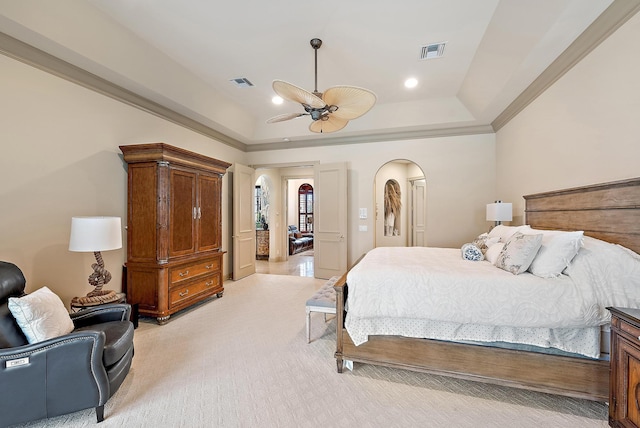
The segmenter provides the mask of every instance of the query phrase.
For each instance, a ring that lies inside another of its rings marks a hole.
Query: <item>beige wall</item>
[[[490,227],[485,220],[485,205],[499,196],[495,194],[495,142],[493,133],[480,135],[372,143],[353,145],[309,148],[248,153],[248,163],[263,165],[302,162],[313,160],[321,163],[346,162],[348,169],[348,255],[350,265],[374,245],[374,185],[375,175],[379,168],[390,160],[405,159],[413,161],[424,171],[427,184],[427,245],[459,247]],[[359,220],[359,208],[367,208],[369,217],[365,220]],[[367,225],[367,232],[359,232],[359,225]]]
[[[68,252],[68,245],[71,217],[79,215],[105,215],[120,216],[126,224],[126,166],[121,159],[119,145],[161,141],[229,162],[243,161],[244,153],[161,119],[1,55],[0,66],[3,75],[0,81],[0,143],[2,147],[0,162],[0,259],[15,263],[26,273],[28,292],[47,285],[67,303],[74,296],[86,294],[90,289],[87,281],[94,259],[92,254]],[[104,252],[105,264],[114,277],[106,288],[121,290],[121,267],[126,258],[125,249]],[[223,205],[223,249],[229,250],[228,209]],[[225,176],[223,192],[227,192],[228,184]]]
[[[522,220],[524,201],[521,196],[526,194],[637,177],[640,173],[640,57],[637,53],[640,36],[640,15],[639,13],[606,40],[497,133],[497,188],[501,199],[514,203],[514,222]]]

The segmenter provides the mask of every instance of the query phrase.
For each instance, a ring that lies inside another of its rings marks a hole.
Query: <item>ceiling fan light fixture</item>
[[[277,96],[272,97],[272,103],[278,105],[283,104],[284,100],[282,97],[275,95]]]
[[[332,87],[323,92],[319,92],[317,88],[317,52],[323,41],[315,37],[310,42],[315,54],[315,87],[313,93],[281,80],[274,80],[272,86],[277,95],[287,100],[301,104],[306,113],[295,114],[295,113],[279,115],[268,119],[266,123],[274,123],[292,119],[305,115],[310,115],[313,121],[309,128],[312,132],[327,133],[337,131],[345,127],[348,122],[365,114],[374,106],[377,98],[375,93],[366,89],[350,86],[338,86]]]

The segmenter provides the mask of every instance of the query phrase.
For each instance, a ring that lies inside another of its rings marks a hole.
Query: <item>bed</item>
[[[509,345],[466,340],[462,342],[449,340],[417,338],[393,334],[372,334],[363,338],[361,332],[354,331],[354,339],[348,333],[349,315],[357,310],[357,300],[351,300],[349,311],[345,311],[349,290],[347,278],[351,278],[355,299],[357,277],[353,276],[355,266],[351,271],[341,277],[335,286],[337,297],[337,341],[335,354],[338,372],[342,373],[345,361],[373,364],[419,371],[592,400],[605,401],[609,400],[609,360],[590,351],[576,350],[554,352],[555,348],[536,347],[511,349]],[[524,196],[526,223],[535,230],[584,231],[585,248],[602,245],[626,252],[621,246],[640,253],[640,178]],[[593,311],[583,310],[570,323],[572,328],[580,328],[580,316],[585,317],[592,324],[607,324],[608,311],[601,308]],[[600,325],[585,327],[588,336],[600,338]],[[464,310],[456,314],[456,319],[462,318],[460,325],[465,326]],[[572,305],[558,307],[556,311],[573,311]],[[612,301],[627,304],[633,296]],[[560,293],[554,298],[559,301],[567,298]],[[356,265],[367,263],[366,254]],[[488,263],[464,260],[466,264]],[[391,331],[378,326],[378,331]],[[460,326],[454,326],[452,331],[458,331]],[[459,248],[456,256],[461,260]],[[605,243],[620,244],[612,246]]]

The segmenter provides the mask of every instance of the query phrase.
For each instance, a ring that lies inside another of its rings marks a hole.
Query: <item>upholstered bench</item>
[[[306,324],[306,328],[308,343],[310,343],[310,312],[319,312],[324,313],[324,318],[326,323],[326,314],[336,314],[336,294],[333,287],[340,277],[338,276],[334,276],[327,281],[320,289],[316,291],[312,297],[306,301],[306,311],[307,317]]]

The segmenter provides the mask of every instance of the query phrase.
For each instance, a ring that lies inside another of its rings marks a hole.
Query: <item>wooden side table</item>
[[[139,314],[138,313],[138,305],[132,305],[131,317],[130,319],[134,326],[134,329],[138,327]],[[83,305],[71,303],[70,306],[71,312],[74,313],[84,309],[95,307],[101,305]],[[126,303],[126,293],[117,293],[118,300],[109,303]]]

